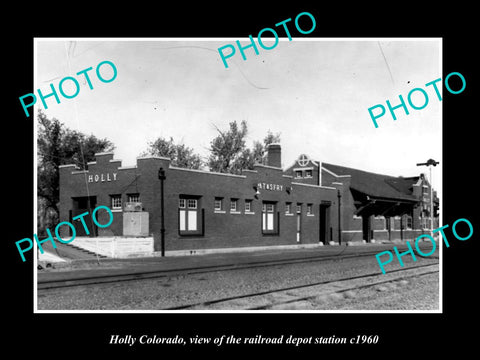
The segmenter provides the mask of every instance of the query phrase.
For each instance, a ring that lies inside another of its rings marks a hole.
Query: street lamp
[[[433,198],[433,191],[432,170],[432,166],[436,166],[440,163],[432,159],[430,159],[426,161],[428,162],[422,163],[418,163],[415,165],[420,166],[427,166],[429,167],[430,179],[430,211],[431,225],[431,229],[430,229],[433,235],[433,221],[434,217]]]
[[[165,172],[163,168],[161,167],[158,172],[158,177],[160,181],[161,189],[161,242],[161,256],[164,257],[165,255],[165,236],[164,215],[164,182],[166,178]]]
[[[342,197],[340,189],[337,189],[338,207],[338,235],[339,245],[341,245],[342,234],[341,219],[341,197]]]

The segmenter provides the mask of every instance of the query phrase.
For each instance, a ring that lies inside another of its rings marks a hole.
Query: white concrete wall
[[[154,245],[153,237],[98,237],[94,238],[88,237],[76,237],[72,244],[80,248],[113,258],[122,258],[138,256],[147,256],[152,254],[154,250]]]

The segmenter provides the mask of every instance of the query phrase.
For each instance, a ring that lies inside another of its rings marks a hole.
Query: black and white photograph
[[[4,311],[4,350],[19,355],[32,347],[38,356],[114,357],[144,359],[175,357],[316,357],[386,357],[396,353],[411,357],[430,357],[461,349],[466,353],[474,348],[477,333],[466,326],[474,318],[478,244],[478,192],[475,186],[477,80],[474,5],[455,4],[369,3],[309,4],[305,3],[189,3],[175,4],[153,3],[32,3],[7,12],[3,52],[4,86],[3,168],[4,240]]]
[[[415,39],[261,39],[105,39],[36,39],[36,105],[24,107],[37,121],[37,211],[38,215],[37,282],[37,311],[384,311],[441,311],[441,260],[439,223],[442,195],[442,133],[441,38]],[[405,138],[416,146],[406,146]]]

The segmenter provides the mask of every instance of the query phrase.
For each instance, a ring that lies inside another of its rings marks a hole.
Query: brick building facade
[[[135,166],[125,166],[110,153],[98,153],[94,162],[88,163],[88,170],[77,170],[73,164],[60,166],[60,221],[73,222],[78,236],[87,236],[80,220],[72,221],[75,216],[92,210],[101,204],[111,208],[113,215],[113,223],[105,228],[98,228],[85,216],[90,236],[131,238],[152,237],[154,251],[161,251],[161,205],[164,201],[165,252],[296,245],[309,246],[380,240],[412,238],[428,227],[425,218],[429,215],[427,191],[429,185],[424,177],[402,178],[381,175],[314,161],[302,154],[286,171],[281,168],[281,149],[279,144],[271,144],[262,165],[257,163],[253,170],[245,170],[239,175],[187,169],[171,166],[170,159],[159,157],[138,158]],[[161,197],[159,174],[160,168],[165,171],[164,198]],[[98,221],[103,224],[109,221],[99,216]],[[67,238],[70,234],[62,234]]]
[[[157,157],[138,158],[135,166],[123,167],[120,160],[115,160],[112,153],[96,153],[96,161],[88,164],[88,170],[80,171],[72,165],[65,165],[60,167],[60,221],[72,221],[73,217],[101,205],[110,206],[114,219],[108,228],[96,228],[92,221],[86,221],[91,228],[90,235],[107,236],[154,236],[154,251],[160,251],[161,219],[161,205],[160,182],[158,174],[160,167],[165,171],[164,196],[165,251],[307,244],[315,245],[339,241],[332,229],[337,227],[336,218],[332,209],[336,207],[337,193],[334,187],[298,183],[281,169],[281,150],[279,145],[270,147],[267,164],[257,164],[253,170],[244,170],[241,175],[237,175],[179,168],[170,165],[170,159]],[[75,221],[77,236],[86,235],[79,220]]]
[[[312,160],[305,155],[301,155],[297,161],[284,171],[293,177],[298,182],[334,187],[338,189],[338,193],[340,208],[338,213],[341,242],[352,242],[363,241],[368,242],[380,240],[402,240],[415,238],[431,229],[432,213],[433,215],[433,228],[438,227],[438,210],[439,202],[434,190],[433,214],[431,210],[430,193],[430,185],[424,175],[413,177],[396,177],[368,172],[360,170]]]

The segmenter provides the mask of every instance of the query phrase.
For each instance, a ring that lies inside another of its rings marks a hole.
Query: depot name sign
[[[88,175],[88,183],[106,182],[116,181],[117,179],[117,173],[105,173],[107,174],[102,173],[100,174],[94,174]]]
[[[275,191],[283,191],[283,185],[259,182],[256,187],[260,190],[261,189]]]

